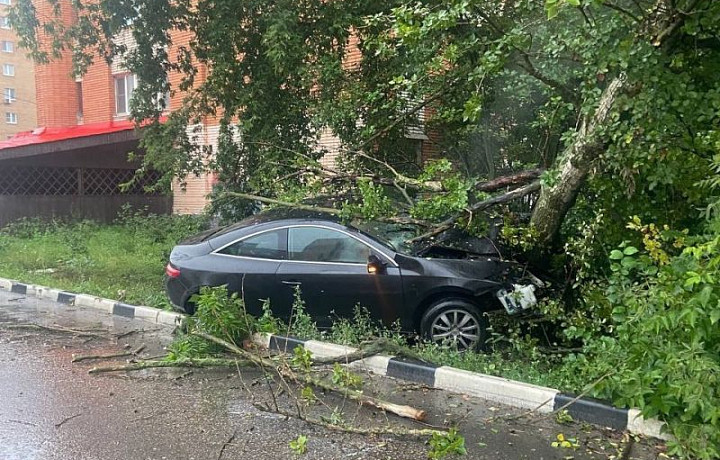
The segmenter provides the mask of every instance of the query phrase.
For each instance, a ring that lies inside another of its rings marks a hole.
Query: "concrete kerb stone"
[[[72,305],[101,311],[110,314],[131,318],[136,318],[148,322],[172,326],[176,326],[180,324],[185,316],[179,313],[169,312],[146,306],[138,306],[127,304],[113,300],[85,294],[77,294],[47,287],[27,284],[8,279],[0,278],[0,288],[17,294],[45,298],[67,305]]]
[[[56,289],[49,288],[42,286],[34,286],[35,290],[34,294],[36,297],[45,298],[56,302],[61,291]]]
[[[140,306],[135,306],[135,310],[134,312],[135,318],[141,319],[155,323],[157,323],[157,319],[160,312],[160,310],[155,308]]]
[[[672,438],[667,434],[662,432],[663,423],[655,419],[644,419],[636,409],[622,409],[616,408],[607,403],[589,398],[577,398],[554,389],[472,372],[445,366],[439,366],[387,356],[377,355],[348,364],[353,368],[371,371],[379,375],[392,377],[423,384],[436,388],[477,397],[515,407],[532,410],[541,413],[550,413],[565,407],[574,419],[646,436],[667,440]],[[269,334],[254,334],[253,341],[257,344],[274,351],[292,352],[295,347],[303,345],[315,356],[326,358],[338,358],[358,350],[356,348],[312,340],[306,341],[300,339]]]
[[[116,302],[109,299],[105,299],[100,297],[92,296],[84,294],[77,294],[75,297],[75,306],[81,307],[85,307],[94,309],[102,311],[109,314],[112,314],[114,306]]]
[[[647,436],[653,437],[664,440],[671,440],[672,436],[668,433],[663,432],[663,430],[665,423],[655,419],[646,419],[641,416],[639,410],[635,409],[629,409],[627,415],[628,417],[627,428],[630,432]]]
[[[555,397],[560,391],[552,389],[510,380],[476,373],[444,366],[437,369],[435,375],[435,387],[454,392],[465,393],[488,400],[520,408],[534,410],[541,413],[548,413],[553,411]]]
[[[160,310],[157,316],[156,321],[159,325],[160,324],[171,326],[179,326],[182,322],[186,316],[182,314]]]

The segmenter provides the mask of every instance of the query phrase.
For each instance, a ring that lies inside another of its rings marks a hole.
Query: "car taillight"
[[[180,276],[180,270],[174,267],[169,263],[168,263],[165,268],[165,272],[168,277],[172,278],[176,278]]]

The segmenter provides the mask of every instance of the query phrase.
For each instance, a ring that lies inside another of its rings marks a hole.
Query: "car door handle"
[[[295,286],[300,286],[302,283],[299,281],[295,281],[283,280],[282,283],[286,285]]]

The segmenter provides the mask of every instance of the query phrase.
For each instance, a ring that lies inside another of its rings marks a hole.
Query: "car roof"
[[[229,225],[220,229],[212,234],[209,238],[215,238],[248,227],[269,223],[282,222],[287,224],[308,222],[312,221],[317,222],[328,222],[337,224],[341,223],[339,216],[324,212],[304,209],[284,208],[272,208],[261,212],[246,218],[234,224]]]

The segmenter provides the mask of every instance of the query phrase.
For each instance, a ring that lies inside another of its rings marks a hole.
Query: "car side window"
[[[281,260],[285,258],[284,238],[285,228],[279,230],[269,231],[258,234],[232,244],[218,251],[218,253],[227,255]]]
[[[318,227],[294,227],[289,229],[288,238],[288,254],[290,260],[314,262],[359,263],[365,264],[371,252],[369,247],[363,243],[339,231]]]

